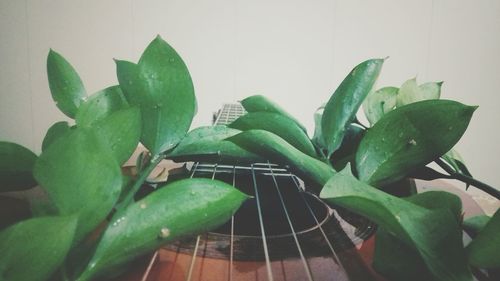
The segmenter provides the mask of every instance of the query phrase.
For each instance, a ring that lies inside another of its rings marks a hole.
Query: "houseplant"
[[[137,64],[125,61],[116,60],[119,84],[87,97],[82,81],[71,65],[55,51],[50,51],[47,62],[50,89],[56,104],[75,123],[58,122],[48,130],[39,156],[16,144],[5,142],[0,143],[0,169],[1,191],[23,190],[40,184],[48,195],[48,200],[34,200],[31,204],[32,217],[10,225],[0,232],[0,280],[89,280],[114,273],[136,257],[180,237],[201,232],[223,224],[248,196],[222,182],[199,179],[185,179],[162,187],[138,201],[133,198],[154,167],[164,158],[180,161],[212,160],[233,163],[250,162],[267,159],[290,166],[292,170],[317,186],[313,191],[333,205],[343,207],[366,216],[380,225],[375,264],[383,274],[396,280],[410,277],[407,272],[424,272],[432,280],[471,280],[469,263],[478,268],[497,267],[499,261],[496,241],[500,216],[497,212],[466,250],[461,241],[460,201],[452,195],[442,192],[430,192],[403,199],[397,198],[376,188],[395,181],[412,173],[429,177],[444,176],[423,166],[436,159],[453,176],[477,185],[483,184],[471,177],[462,161],[449,151],[464,132],[474,109],[452,101],[428,100],[427,91],[410,90],[404,95],[387,93],[386,88],[370,94],[384,60],[368,60],[353,69],[335,92],[318,119],[315,137],[310,140],[299,122],[278,106],[262,96],[250,97],[241,102],[249,113],[228,126],[202,127],[188,132],[195,110],[195,98],[191,79],[186,66],[174,49],[158,36],[146,49]],[[129,158],[139,141],[150,151],[137,158],[137,175],[133,178],[122,175],[120,165]],[[355,115],[367,95],[366,108],[373,127],[368,129],[358,125]],[[383,268],[384,261],[400,262],[412,271],[404,272],[397,268]],[[388,106],[396,96],[396,106]],[[396,241],[396,247],[387,240]],[[409,119],[413,127],[407,127]]]

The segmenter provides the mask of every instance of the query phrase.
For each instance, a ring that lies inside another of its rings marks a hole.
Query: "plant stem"
[[[487,184],[468,176],[454,170],[447,164],[442,160],[438,159],[434,161],[444,170],[448,173],[449,173],[451,178],[462,181],[463,182],[476,187],[477,188],[485,192],[498,199],[500,199],[500,191],[493,187]]]
[[[158,165],[161,160],[163,160],[163,157],[159,155],[154,155],[151,159],[148,165],[141,170],[134,184],[129,192],[123,200],[117,207],[117,214],[121,214],[126,207],[133,201],[134,196],[145,181],[154,168]],[[113,216],[113,218],[117,217],[118,216]]]

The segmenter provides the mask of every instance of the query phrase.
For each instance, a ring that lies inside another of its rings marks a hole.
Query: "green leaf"
[[[244,99],[240,102],[244,108],[248,112],[264,112],[277,113],[282,115],[292,120],[305,132],[307,132],[306,128],[294,117],[276,103],[272,101],[266,97],[262,95],[254,95]]]
[[[382,273],[386,277],[391,280],[403,280],[414,281],[425,280],[432,281],[434,279],[428,269],[426,268],[425,263],[416,250],[405,244],[397,238],[383,229],[377,230],[373,265],[376,270]],[[462,213],[462,205],[460,199],[455,195],[447,192],[437,191],[429,191],[406,198],[405,200],[431,210],[436,209],[443,209],[451,211],[457,221],[460,222]]]
[[[466,106],[455,101],[441,100],[431,100],[413,103],[396,109],[388,113],[370,129],[360,143],[356,156],[356,166],[360,180],[376,186],[399,180],[413,170],[432,161],[448,151],[455,145],[464,133],[468,125],[474,111],[478,107]]]
[[[462,207],[462,202],[458,196],[449,192],[441,191],[429,191],[411,196],[404,199],[410,202],[425,208],[433,210],[443,209],[448,210],[452,213],[457,223],[459,224],[461,223],[463,210]]]
[[[151,42],[142,55],[137,65],[129,62],[117,61],[117,72],[120,85],[129,103],[137,106],[141,109],[142,121],[142,133],[141,140],[144,145],[154,155],[172,148],[184,137],[190,127],[195,110],[196,104],[193,85],[187,67],[175,50],[158,36],[155,40]]]
[[[77,126],[91,128],[95,131],[99,138],[103,140],[117,160],[120,165],[127,161],[138,145],[141,133],[141,126],[142,122],[139,108],[129,106],[119,86],[112,86],[101,91],[90,97],[86,102],[81,105],[76,117]]]
[[[90,96],[80,107],[76,115],[75,119],[78,126],[90,126],[97,121],[105,118],[117,111],[128,108],[130,107],[119,85],[115,85],[117,86],[112,86],[98,92]]]
[[[439,99],[441,94],[441,90],[443,82],[441,81],[439,82],[429,82],[419,85],[420,94],[422,98],[421,100],[428,99]]]
[[[452,149],[445,154],[441,156],[443,160],[451,166],[457,173],[461,173],[468,176],[472,177],[472,176],[469,171],[465,164],[465,162],[462,157],[458,152],[457,150],[453,149]]]
[[[375,269],[383,274],[391,280],[405,280],[412,281],[425,280],[432,281],[434,279],[428,269],[426,268],[425,263],[416,250],[406,245],[396,237],[383,229],[379,229],[377,232],[373,265]],[[460,199],[455,195],[447,192],[437,191],[429,191],[406,198],[405,200],[431,210],[436,209],[440,209],[449,210],[454,216],[457,222],[460,223],[462,212],[462,205]]]
[[[248,130],[226,139],[249,151],[269,160],[273,163],[285,165],[289,165],[291,170],[303,179],[312,181],[319,186],[323,186],[335,172],[329,165],[305,154],[300,151],[278,136],[270,132],[262,130]],[[315,188],[314,185],[309,187]]]
[[[491,218],[492,217],[490,217],[486,215],[478,215],[480,216],[475,216],[464,220],[462,226],[465,231],[473,238],[484,228]]]
[[[111,153],[119,163],[121,165],[129,159],[137,147],[141,133],[141,123],[140,110],[135,107],[120,110],[97,122],[92,126],[98,137],[105,142]]]
[[[240,130],[229,128],[224,125],[200,127],[189,132],[186,136],[173,151],[167,154],[169,158],[179,162],[194,161],[206,161],[220,163],[227,163],[231,164],[238,163],[252,163],[265,161],[264,159],[253,153],[252,153],[225,139],[235,135],[241,132]]]
[[[366,116],[371,125],[374,125],[382,116],[391,111],[396,107],[397,96],[399,89],[395,87],[385,87],[376,91],[369,93],[364,102],[363,103],[363,109]]]
[[[119,165],[111,155],[108,148],[97,138],[93,132],[81,127],[71,131],[58,139],[41,154],[35,165],[34,172],[35,177],[41,186],[45,189],[60,215],[78,214],[78,225],[76,234],[75,243],[95,228],[109,213],[113,207],[120,193],[122,177]]]
[[[325,145],[324,140],[322,132],[321,122],[324,110],[326,104],[320,107],[315,111],[314,115],[315,127],[314,134],[312,140],[312,141],[316,147],[320,150],[326,150],[327,148],[326,143]]]
[[[495,268],[500,267],[500,209],[495,212],[495,213],[473,241],[466,248],[470,264],[480,268]]]
[[[396,237],[407,246],[416,250],[435,280],[471,280],[472,276],[468,268],[462,243],[462,234],[454,214],[446,208],[440,208],[432,210],[393,196],[370,186],[358,180],[350,174],[348,166],[343,172],[335,174],[327,183],[319,196],[331,204],[338,205],[368,218],[376,223],[387,232]]]
[[[442,82],[429,82],[418,86],[415,77],[406,81],[401,87],[397,96],[397,105],[398,107],[420,101],[434,99],[439,99],[441,90]]]
[[[372,59],[361,63],[352,70],[342,82],[331,97],[327,103],[324,111],[321,124],[324,141],[328,148],[328,158],[340,146],[346,129],[355,117],[358,110],[367,95],[372,89],[377,79],[384,61],[383,59]]]
[[[36,155],[28,149],[20,145],[13,143],[0,141],[0,192],[24,190],[31,188],[38,185],[33,177],[32,172],[34,164],[37,159]]]
[[[347,129],[339,149],[334,152],[331,157],[330,161],[336,170],[341,170],[350,162],[354,162],[356,152],[360,142],[363,137],[366,131],[358,125],[350,124]]]
[[[378,229],[376,234],[375,247],[373,262],[373,268],[389,280],[421,281],[422,280],[431,281],[435,280],[430,272],[427,268],[423,260],[416,250],[401,241],[393,235],[382,229]]]
[[[80,105],[84,100],[86,96],[86,92],[82,82],[79,76],[75,70],[64,57],[63,57],[58,53],[50,49],[47,60],[47,70],[49,85],[53,99],[56,103],[57,107],[66,115],[71,118],[74,118]]]
[[[271,132],[279,136],[304,153],[312,157],[317,157],[316,152],[313,145],[304,131],[291,119],[281,114],[269,112],[251,112],[240,117],[227,126],[232,128],[244,131],[252,129],[259,129]]]
[[[0,275],[0,280],[33,281],[42,281],[47,280],[63,261],[71,245],[75,231],[76,221],[75,217],[43,217],[26,220],[16,224],[0,232]]]
[[[164,244],[177,240],[182,237],[194,235],[214,228],[227,221],[248,197],[230,185],[219,181],[199,178],[180,180],[168,185],[154,192],[143,199],[129,206],[123,215],[111,224],[104,233],[96,251],[87,268],[78,280],[87,280],[113,268],[122,265],[136,257],[154,250]]]
[[[42,151],[45,151],[49,145],[50,145],[57,139],[61,136],[70,131],[71,127],[69,126],[68,122],[64,121],[60,121],[53,124],[48,130],[43,140],[42,145]]]

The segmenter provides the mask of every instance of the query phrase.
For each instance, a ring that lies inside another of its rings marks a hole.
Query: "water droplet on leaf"
[[[167,228],[165,227],[161,229],[159,234],[159,238],[163,239],[168,237],[170,234],[170,230]]]

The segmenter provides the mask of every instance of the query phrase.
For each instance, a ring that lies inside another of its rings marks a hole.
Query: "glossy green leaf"
[[[64,121],[60,121],[53,124],[48,130],[43,140],[42,145],[42,151],[45,151],[50,144],[51,144],[60,137],[66,133],[70,131],[71,127],[69,126],[68,122]]]
[[[321,123],[322,118],[324,110],[326,104],[320,107],[315,111],[314,115],[314,119],[315,125],[314,134],[312,140],[313,144],[317,147],[318,150],[326,150],[327,148],[326,144],[325,144],[322,132]]]
[[[393,110],[396,106],[397,96],[399,89],[395,87],[385,87],[370,93],[368,95],[363,103],[363,109],[366,117],[372,126],[384,115],[388,112]]]
[[[419,85],[420,93],[424,99],[438,99],[440,98],[443,81],[439,81],[441,82],[429,82]]]
[[[319,196],[331,204],[338,205],[368,218],[376,223],[387,232],[396,237],[407,246],[416,250],[435,280],[466,280],[470,281],[472,277],[468,267],[462,242],[462,234],[455,215],[446,208],[428,209],[402,199],[395,197],[361,182],[351,175],[347,167],[343,172],[335,174],[327,183]]]
[[[397,280],[418,281],[422,280],[431,281],[435,279],[426,267],[423,260],[415,249],[405,244],[397,238],[383,229],[377,230],[373,265],[375,269],[381,273],[390,280]],[[437,191],[429,191],[406,198],[405,200],[431,210],[436,209],[443,209],[451,211],[457,221],[460,222],[462,213],[462,207],[460,199],[455,195],[447,192]]]
[[[264,161],[264,159],[255,154],[248,151],[231,142],[224,140],[241,132],[240,130],[229,128],[224,125],[217,125],[213,126],[200,127],[190,131],[174,150],[167,155],[167,157],[176,161],[184,162],[187,161],[206,161],[218,163],[226,163],[230,164],[239,163],[252,163]]]
[[[484,228],[491,218],[490,216],[484,215],[478,215],[480,216],[475,216],[464,220],[462,226],[465,231],[473,238]]]
[[[0,141],[0,192],[24,190],[34,187],[37,184],[33,176],[32,172],[34,164],[37,159],[36,155],[28,149],[20,145],[13,143]]]
[[[155,40],[151,42],[142,55],[137,65],[129,62],[117,61],[117,74],[120,85],[129,103],[140,108],[142,117],[142,133],[141,140],[144,145],[154,155],[172,148],[184,137],[190,127],[195,110],[196,104],[193,85],[187,67],[175,50],[158,36]]]
[[[430,272],[427,268],[423,260],[416,250],[401,241],[393,235],[382,229],[377,229],[373,264],[373,268],[389,280],[421,281],[422,280],[431,281],[435,281],[435,280]]]
[[[33,281],[42,281],[47,280],[63,261],[71,245],[75,231],[76,221],[75,217],[43,217],[26,220],[16,224],[0,232],[0,274],[0,280]]]
[[[276,164],[289,165],[291,170],[303,179],[312,181],[319,186],[323,186],[335,172],[329,165],[305,154],[300,151],[278,136],[270,132],[262,130],[248,130],[226,139],[236,144],[244,149],[256,154]],[[317,192],[320,190],[313,190]]]
[[[76,115],[75,119],[78,126],[90,126],[97,121],[103,119],[107,117],[113,113],[130,107],[120,87],[121,86],[111,86],[92,95],[80,106]]]
[[[331,157],[330,161],[336,170],[341,170],[350,162],[354,162],[356,152],[360,142],[363,137],[366,131],[358,125],[350,124],[347,129],[339,149],[334,152]]]
[[[96,134],[107,146],[110,150],[111,154],[113,155],[120,165],[128,160],[138,146],[141,133],[141,121],[140,110],[135,107],[120,110],[97,122],[92,125],[92,129],[96,132]]]
[[[495,268],[500,267],[500,209],[495,213],[484,227],[474,239],[467,247],[468,258],[471,265],[481,268]]]
[[[312,157],[317,157],[315,149],[309,138],[303,130],[291,119],[281,114],[269,112],[250,112],[240,117],[227,126],[232,128],[244,131],[254,129],[259,129],[271,132],[279,136],[299,150]]]
[[[469,171],[462,157],[458,152],[457,150],[453,149],[449,150],[446,154],[442,155],[442,159],[452,167],[456,172],[461,173],[468,176],[472,176]]]
[[[247,112],[266,112],[277,113],[282,115],[292,120],[306,133],[306,129],[298,120],[277,104],[266,97],[261,95],[254,95],[244,99],[240,102]]]
[[[41,188],[37,191],[37,195],[29,198],[30,209],[33,216],[34,217],[52,216],[56,216],[60,213],[57,208],[46,192]]]
[[[456,144],[465,131],[476,107],[466,106],[458,102],[445,100],[431,100],[413,103],[396,109],[388,113],[373,126],[366,134],[359,146],[356,156],[356,167],[361,180],[376,186],[399,180],[413,170],[430,162],[447,152]]]
[[[41,186],[45,189],[60,215],[78,214],[78,224],[75,242],[78,241],[91,231],[108,215],[115,203],[120,193],[122,177],[119,165],[111,155],[108,148],[97,138],[93,132],[83,128],[73,130],[61,137],[46,149],[40,156],[35,165],[34,172],[35,177]]]
[[[441,90],[442,82],[429,82],[421,85],[417,85],[416,77],[406,81],[401,87],[397,95],[397,105],[398,107],[412,103],[425,100],[435,99],[439,99]]]
[[[47,60],[47,70],[49,85],[53,99],[56,103],[57,107],[66,115],[71,118],[74,118],[80,105],[84,100],[86,96],[86,92],[81,79],[75,70],[64,57],[63,57],[58,53],[50,49]]]
[[[99,138],[105,142],[120,165],[127,161],[138,145],[141,134],[141,127],[142,123],[140,111],[137,107],[130,107],[123,94],[119,86],[112,86],[101,91],[91,96],[86,102],[82,104],[76,116],[76,120],[77,126],[82,127],[91,128],[95,131]]]
[[[177,240],[182,237],[194,235],[214,228],[227,221],[248,197],[230,185],[223,182],[199,178],[180,180],[168,185],[154,192],[150,195],[128,207],[123,216],[114,221],[105,232],[97,249],[87,268],[78,280],[87,280],[106,271],[130,261],[134,258],[151,251],[166,243]]]
[[[441,209],[448,210],[452,213],[457,223],[460,224],[462,220],[463,209],[462,208],[462,202],[458,196],[449,192],[441,191],[429,191],[417,194],[404,198],[407,201],[420,206],[428,209],[435,210]]]
[[[340,146],[346,130],[355,117],[358,110],[365,98],[372,89],[377,79],[384,61],[383,59],[372,59],[361,63],[354,68],[346,77],[335,91],[327,103],[322,117],[322,121],[321,125],[323,134],[324,141],[328,148],[328,157]]]

